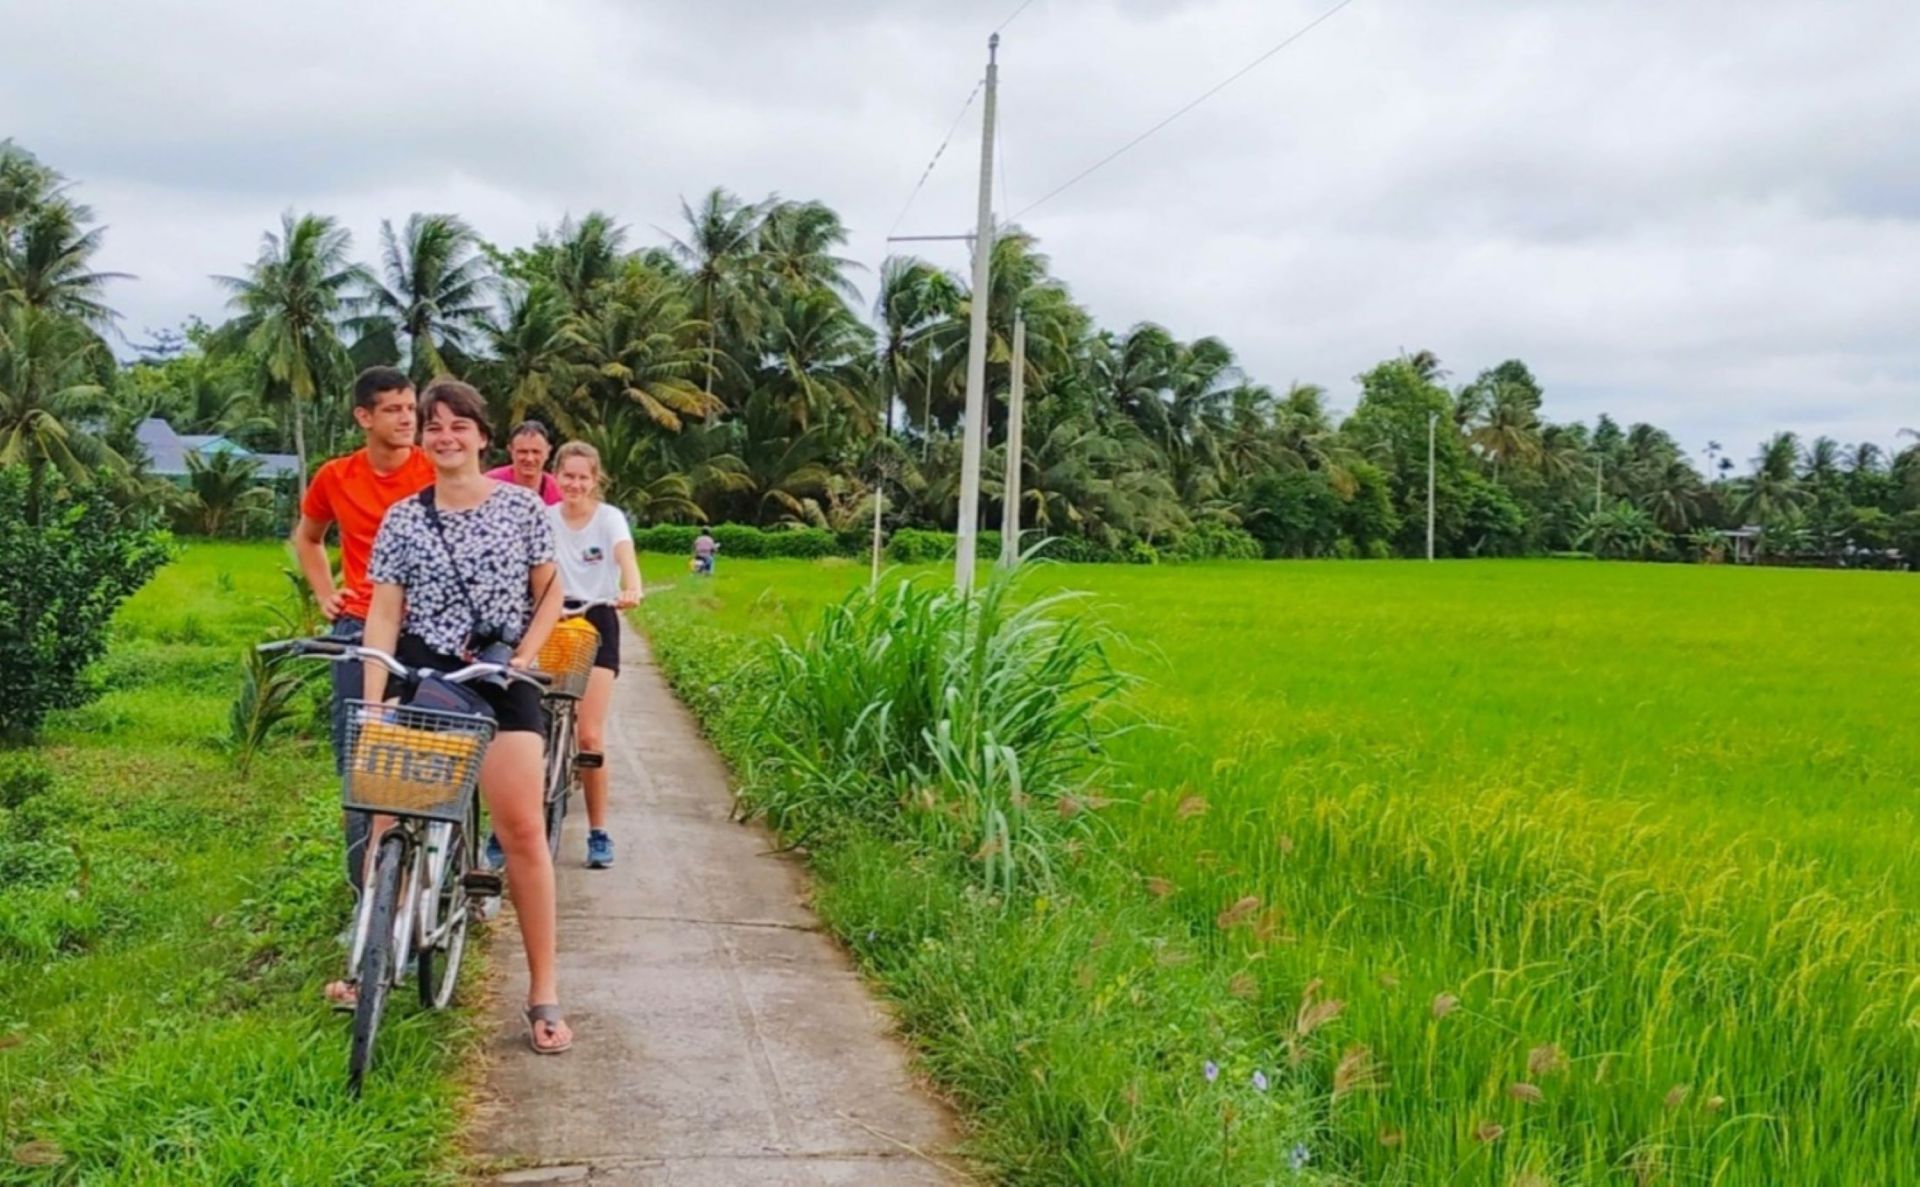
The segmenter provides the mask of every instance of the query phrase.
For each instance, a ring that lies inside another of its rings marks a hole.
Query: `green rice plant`
[[[1047,849],[1051,881],[1015,903],[981,886],[981,863],[958,863],[915,831],[846,835],[814,849],[821,911],[895,1003],[931,1074],[975,1119],[976,1151],[1013,1183],[1291,1183],[1294,1144],[1332,1181],[1407,1185],[1920,1184],[1920,848],[1913,828],[1920,745],[1912,698],[1920,652],[1891,646],[1920,614],[1920,586],[1905,575],[1707,567],[1483,562],[1468,565],[1288,565],[1035,570],[1025,596],[1089,587],[1113,663],[1143,673],[1121,704],[1164,726],[1108,739],[1097,847],[1067,834]],[[733,569],[730,590],[698,606],[649,601],[661,653],[671,661],[683,630],[711,641],[802,631],[786,615],[835,602],[859,576],[770,561]],[[779,617],[755,605],[766,587],[779,588]],[[1251,1110],[1254,1071],[1271,1086]]]

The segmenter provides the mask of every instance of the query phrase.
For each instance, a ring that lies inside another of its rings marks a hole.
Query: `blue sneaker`
[[[613,843],[609,835],[603,830],[594,829],[590,831],[587,848],[587,866],[591,869],[603,869],[611,867],[614,861]]]
[[[506,859],[503,848],[496,835],[490,833],[485,844],[483,856],[483,864],[488,870],[495,871],[504,870]]]

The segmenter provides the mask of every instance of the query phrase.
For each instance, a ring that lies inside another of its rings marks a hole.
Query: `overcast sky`
[[[1885,442],[1920,418],[1920,10],[1914,0],[1359,0],[1173,126],[1022,218],[1081,301],[1108,327],[1154,319],[1181,336],[1222,335],[1262,383],[1319,382],[1348,408],[1357,372],[1402,350],[1432,349],[1458,382],[1507,356],[1523,357],[1544,383],[1551,417],[1653,419],[1697,453],[1711,437],[1742,459],[1774,428]],[[985,38],[1018,0],[702,0],[692,3],[340,0],[321,6],[238,0],[190,3],[0,0],[0,129],[69,175],[109,227],[101,265],[138,275],[111,293],[129,335],[222,311],[208,273],[239,272],[286,208],[339,215],[371,259],[380,219],[450,209],[501,244],[521,244],[565,214],[607,208],[650,242],[706,187],[827,201],[848,221],[868,298],[889,227],[982,69]],[[1332,0],[1035,0],[1002,35],[1000,213],[1019,210],[1307,23]],[[979,136],[977,104],[900,229],[955,233],[971,226]],[[964,270],[960,244],[929,244],[930,259]]]

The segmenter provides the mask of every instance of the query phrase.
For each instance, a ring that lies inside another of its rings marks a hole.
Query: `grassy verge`
[[[458,1062],[470,1048],[466,1022],[398,1006],[383,1027],[379,1065],[359,1102],[344,1095],[345,1025],[320,1002],[320,984],[338,972],[348,899],[341,875],[338,811],[322,716],[308,711],[258,757],[244,780],[220,745],[245,649],[272,627],[287,590],[278,546],[195,543],[122,610],[101,676],[107,693],[87,707],[55,716],[38,747],[0,754],[0,1183],[415,1183],[455,1180],[451,1141],[459,1120]]]
[[[1011,897],[983,893],[976,853],[863,827],[819,834],[822,910],[900,1007],[931,1068],[978,1120],[982,1150],[1013,1182],[1284,1182],[1299,1169],[1372,1184],[1912,1183],[1920,1180],[1920,971],[1911,790],[1920,779],[1920,725],[1906,691],[1920,673],[1912,650],[1886,646],[1920,608],[1920,587],[1901,575],[1525,564],[1303,565],[1041,573],[1038,587],[1090,583],[1122,666],[1147,676],[1130,703],[1164,726],[1113,740],[1101,822],[1044,888]],[[720,579],[650,600],[647,618],[665,663],[753,789],[786,743],[768,735],[754,689],[774,686],[765,638],[788,634],[865,575],[841,567],[736,562]]]

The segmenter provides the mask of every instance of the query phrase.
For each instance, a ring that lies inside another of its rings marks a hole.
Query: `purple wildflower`
[[[1208,1083],[1212,1083],[1216,1081],[1220,1072],[1219,1066],[1213,1060],[1207,1060],[1203,1066],[1203,1073]]]
[[[1252,1084],[1257,1091],[1264,1093],[1268,1091],[1269,1085],[1268,1079],[1264,1072],[1260,1070],[1255,1070],[1252,1075]]]
[[[1305,1143],[1296,1143],[1289,1154],[1289,1166],[1294,1172],[1302,1171],[1311,1161],[1311,1152]]]

